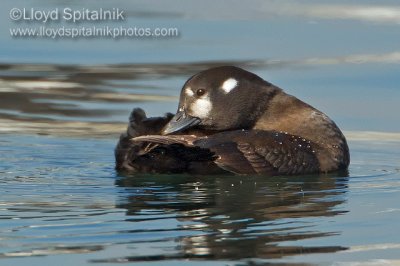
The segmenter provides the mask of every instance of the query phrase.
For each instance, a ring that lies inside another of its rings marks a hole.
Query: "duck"
[[[121,135],[115,150],[116,170],[132,173],[154,173],[163,174],[180,173],[210,175],[217,174],[258,175],[272,176],[316,174],[347,170],[350,162],[349,148],[345,137],[337,125],[327,115],[253,73],[235,66],[220,66],[201,71],[188,79],[182,87],[176,114],[167,113],[163,116],[148,118],[142,109],[136,107],[131,113],[127,131]]]

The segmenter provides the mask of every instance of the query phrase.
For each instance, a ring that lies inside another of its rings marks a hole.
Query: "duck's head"
[[[181,92],[178,111],[168,124],[163,129],[162,134],[168,134],[181,131],[195,126],[203,129],[212,130],[228,130],[244,128],[248,128],[252,126],[260,115],[267,107],[269,99],[280,89],[265,81],[257,75],[234,66],[224,66],[209,69],[201,72],[191,77],[184,85]]]

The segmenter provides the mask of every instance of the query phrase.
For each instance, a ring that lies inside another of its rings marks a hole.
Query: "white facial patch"
[[[210,113],[212,109],[212,104],[208,97],[204,97],[206,98],[203,98],[195,100],[191,106],[192,115],[201,119],[207,118]]]
[[[237,80],[233,78],[230,78],[223,82],[221,89],[224,91],[225,95],[226,94],[230,92],[232,90],[237,86],[238,82]]]
[[[185,90],[185,94],[190,97],[191,97],[195,94],[194,93],[190,87],[187,87]]]

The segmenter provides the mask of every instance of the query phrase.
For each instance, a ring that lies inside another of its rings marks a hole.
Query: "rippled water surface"
[[[128,40],[89,39],[71,40],[17,39],[7,36],[8,28],[17,24],[8,20],[8,11],[14,7],[32,7],[32,1],[2,1],[1,35],[2,47],[0,54],[0,265],[117,265],[130,263],[152,265],[311,265],[400,265],[400,115],[399,36],[400,9],[395,1],[381,1],[379,5],[370,1],[333,1],[329,4],[312,1],[256,1],[245,2],[231,1],[229,10],[225,1],[180,2],[174,1],[86,1],[88,8],[117,6],[127,11],[129,18],[125,25],[179,27],[179,38]],[[351,153],[351,163],[348,174],[286,177],[154,175],[120,176],[114,169],[113,150],[120,133],[124,131],[129,113],[134,107],[142,107],[151,116],[175,111],[180,89],[187,78],[199,71],[214,65],[237,65],[250,70],[325,112],[342,128],[348,140]],[[36,1],[37,8],[63,7],[65,2]],[[81,7],[78,2],[70,1],[73,8]]]
[[[240,264],[270,262],[286,262],[290,263],[307,262],[317,263],[337,261],[362,261],[382,258],[396,260],[400,250],[400,244],[397,232],[399,215],[398,200],[400,192],[398,160],[400,153],[394,143],[374,143],[362,141],[351,141],[353,160],[349,177],[341,177],[333,175],[265,178],[237,176],[196,177],[190,176],[118,176],[113,169],[112,150],[116,140],[109,139],[67,138],[47,136],[22,136],[6,135],[2,138],[0,155],[2,163],[0,192],[2,196],[0,202],[1,262],[5,265],[16,263],[35,265],[53,263],[69,265],[73,263],[111,263],[134,262],[173,263],[178,260],[208,261],[217,264]]]

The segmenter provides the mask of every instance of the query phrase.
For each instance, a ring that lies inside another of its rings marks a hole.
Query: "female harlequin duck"
[[[344,136],[334,122],[321,112],[252,73],[234,66],[224,66],[206,70],[191,77],[182,88],[178,110],[175,115],[167,114],[163,117],[147,118],[143,110],[134,108],[127,131],[121,137],[115,152],[117,169],[137,173],[177,173],[210,174],[223,173],[271,175],[292,175],[327,172],[347,169],[349,162],[349,150]]]

